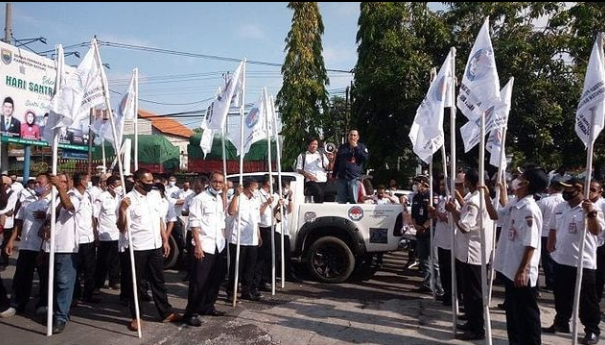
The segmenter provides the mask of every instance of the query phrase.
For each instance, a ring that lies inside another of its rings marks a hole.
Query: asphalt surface
[[[196,328],[181,324],[162,324],[152,303],[143,303],[143,338],[138,340],[136,333],[128,331],[129,314],[127,308],[119,304],[117,290],[101,289],[102,302],[98,304],[79,303],[72,310],[71,320],[62,334],[46,337],[45,316],[37,316],[33,310],[35,302],[31,301],[25,314],[0,320],[0,344],[121,344],[192,344],[212,345],[217,344],[379,344],[383,345],[402,344],[460,344],[469,343],[453,339],[451,309],[433,300],[430,295],[412,292],[421,282],[416,269],[402,270],[407,257],[406,252],[399,251],[385,255],[383,267],[373,275],[369,272],[358,273],[351,282],[343,284],[321,284],[306,277],[302,283],[287,283],[284,289],[278,288],[275,297],[266,292],[261,302],[241,301],[235,309],[224,299],[225,294],[222,290],[216,307],[228,314],[222,317],[203,316],[203,326]],[[186,305],[187,283],[182,281],[183,273],[175,271],[165,271],[170,301],[178,311],[183,311]],[[507,344],[504,312],[494,307],[502,301],[502,287],[496,286],[491,311],[493,335],[493,344]],[[551,293],[543,293],[540,302],[543,326],[549,326],[554,316],[553,300]],[[543,344],[570,344],[570,335],[543,335]],[[15,260],[13,256],[10,267],[1,274],[5,285],[10,292]],[[37,282],[32,292],[37,293]],[[580,336],[584,335],[580,324]]]

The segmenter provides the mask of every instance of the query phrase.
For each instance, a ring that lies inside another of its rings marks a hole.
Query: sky
[[[35,3],[12,3],[12,25],[14,44],[19,45],[37,37],[45,37],[46,44],[37,41],[21,46],[51,57],[56,44],[63,44],[66,53],[77,51],[83,57],[89,48],[81,45],[88,42],[95,36],[99,39],[101,60],[110,66],[106,71],[111,92],[112,103],[116,104],[126,90],[133,68],[139,68],[139,108],[161,115],[188,112],[206,109],[219,86],[224,84],[224,73],[235,69],[241,59],[247,58],[246,103],[256,102],[263,87],[267,87],[269,93],[276,95],[282,85],[281,66],[285,57],[285,40],[290,29],[293,11],[287,8],[287,3],[82,3]],[[325,29],[322,39],[325,63],[330,79],[329,94],[344,96],[345,89],[352,79],[352,74],[346,72],[353,68],[357,59],[356,46],[357,22],[359,14],[359,3],[318,3]],[[170,116],[191,128],[199,127],[201,120],[198,116],[186,115]],[[73,55],[66,57],[66,64],[77,65],[81,60]],[[6,27],[6,3],[2,3],[1,19]],[[158,48],[171,54],[151,52],[146,48]]]

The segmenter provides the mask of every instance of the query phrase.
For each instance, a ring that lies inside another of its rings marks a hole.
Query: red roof
[[[146,119],[151,121],[153,127],[162,133],[181,137],[188,138],[193,135],[193,131],[183,125],[179,122],[173,119],[168,118],[163,116],[159,116],[153,113],[143,110],[139,109],[138,114],[139,118]]]

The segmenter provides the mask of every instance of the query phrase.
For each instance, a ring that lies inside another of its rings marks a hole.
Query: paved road
[[[307,280],[299,284],[286,283],[286,289],[279,289],[275,296],[266,295],[262,302],[243,301],[234,309],[224,301],[224,291],[216,307],[229,313],[224,317],[205,317],[203,327],[193,328],[185,325],[160,323],[152,303],[143,304],[143,340],[139,339],[125,327],[128,321],[128,309],[119,304],[116,291],[102,289],[103,303],[95,305],[79,304],[73,311],[72,318],[64,333],[50,337],[45,336],[45,318],[37,316],[29,309],[26,314],[0,320],[0,344],[121,344],[180,344],[185,345],[202,344],[206,345],[221,344],[378,344],[382,345],[405,344],[465,344],[452,338],[450,310],[426,295],[410,292],[421,283],[416,270],[402,272],[405,253],[400,251],[385,256],[383,268],[370,278],[359,276],[352,282],[338,285],[323,284]],[[169,297],[175,308],[182,311],[186,304],[187,285],[181,281],[182,273],[166,270]],[[506,337],[504,312],[494,308],[492,312],[493,344],[508,344]],[[550,325],[554,316],[552,295],[544,294],[541,300],[542,325]],[[571,340],[569,336],[544,335],[543,344],[569,344]],[[1,274],[6,286],[10,286],[14,265]],[[501,287],[496,287],[493,304],[501,303]]]

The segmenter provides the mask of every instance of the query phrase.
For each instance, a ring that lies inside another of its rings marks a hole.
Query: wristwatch
[[[595,210],[593,210],[589,212],[588,211],[587,216],[589,218],[595,218],[597,215],[597,211]]]

